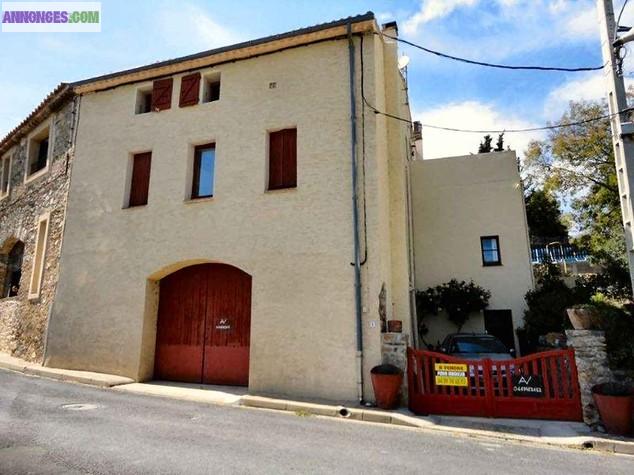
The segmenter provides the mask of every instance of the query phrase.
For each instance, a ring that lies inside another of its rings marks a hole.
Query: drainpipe
[[[350,22],[347,26],[349,61],[350,112],[351,140],[352,198],[354,245],[354,285],[356,320],[356,349],[357,371],[357,383],[358,399],[361,404],[364,404],[363,393],[363,345],[362,322],[361,279],[359,224],[357,180],[357,163],[356,106],[355,83],[355,49],[352,34],[352,27]]]

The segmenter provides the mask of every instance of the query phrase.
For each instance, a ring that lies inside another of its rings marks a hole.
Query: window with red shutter
[[[295,128],[271,132],[269,135],[269,171],[268,190],[272,190],[290,188],[295,188],[297,184],[297,132]]]
[[[151,152],[145,152],[147,153],[134,154],[133,159],[132,174],[130,188],[129,207],[142,206],[147,204],[148,200],[151,164]]]
[[[201,77],[200,73],[195,73],[181,77],[181,87],[180,92],[179,107],[184,107],[198,104],[199,100],[200,83]]]
[[[152,102],[152,111],[158,111],[172,108],[171,107],[173,78],[167,78],[163,79],[153,81]]]

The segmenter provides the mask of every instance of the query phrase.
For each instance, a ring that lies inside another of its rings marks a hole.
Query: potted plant
[[[382,409],[390,409],[394,408],[398,405],[400,389],[403,379],[403,373],[401,369],[391,364],[381,364],[371,369],[371,377],[377,406]]]
[[[615,382],[610,382],[593,386],[592,391],[593,399],[598,410],[602,422],[609,433],[619,435],[629,435],[632,429],[632,412],[634,391],[624,384]]]
[[[572,325],[575,330],[588,330],[592,328],[595,322],[596,316],[596,307],[591,304],[584,304],[580,305],[575,305],[567,310],[568,317]]]

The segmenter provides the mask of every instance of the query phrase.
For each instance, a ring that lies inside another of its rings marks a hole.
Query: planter
[[[581,308],[569,308],[565,311],[567,311],[568,317],[572,325],[575,330],[588,330],[592,328],[594,321],[595,313],[593,309]]]
[[[617,383],[604,383],[592,387],[592,391],[593,399],[598,410],[602,422],[608,433],[618,435],[627,435],[631,433],[632,429],[632,411],[634,394],[632,390],[621,384]]]
[[[388,328],[388,332],[399,333],[403,332],[402,331],[402,321],[398,320],[390,320],[387,322]]]
[[[399,394],[403,378],[403,372],[396,366],[388,364],[383,364],[374,367],[371,371],[371,377],[377,406],[382,409],[391,409],[397,407],[399,400]]]

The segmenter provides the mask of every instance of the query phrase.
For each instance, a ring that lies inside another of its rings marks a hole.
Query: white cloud
[[[551,91],[545,101],[544,110],[544,116],[549,120],[557,120],[566,109],[570,101],[584,101],[605,99],[607,94],[607,87],[606,80],[601,72],[589,74],[582,78],[566,82]],[[625,88],[634,85],[634,79],[630,78],[625,78]]]
[[[202,8],[181,1],[175,8],[167,6],[159,10],[157,23],[161,33],[162,40],[170,46],[188,52],[194,52],[206,50],[228,45],[241,41],[242,37],[238,33],[223,26],[216,21]]]
[[[523,118],[502,113],[492,105],[476,101],[467,101],[449,104],[428,110],[421,114],[414,111],[413,115],[415,119],[428,124],[466,129],[497,130],[535,127],[539,125],[527,121]],[[477,152],[478,146],[482,139],[484,133],[460,133],[427,128],[423,124],[423,155],[425,159],[464,155]],[[505,145],[516,151],[521,157],[531,139],[538,139],[543,136],[543,132],[530,132],[528,133],[509,133],[505,135]]]
[[[472,6],[479,0],[421,0],[421,4],[419,10],[405,22],[403,28],[405,33],[410,34],[416,33],[419,27],[428,22],[445,16],[449,14],[457,8],[464,6]]]
[[[566,43],[576,43],[592,41],[598,41],[599,35],[595,0],[421,0],[420,6],[416,11],[399,18],[405,35],[410,39],[423,41],[427,46],[474,59],[483,59],[499,61],[514,55],[550,48]],[[461,8],[473,7],[477,5],[478,9],[473,8],[468,19],[469,23],[464,29],[457,31],[451,22],[433,21],[447,16]],[[634,19],[634,8],[625,10],[622,23],[628,24],[628,14]],[[420,34],[422,25],[426,25],[424,36]]]
[[[567,16],[564,23],[564,34],[571,39],[594,38],[599,38],[599,31],[598,14],[594,5],[590,5],[583,9],[577,10],[575,14]]]

